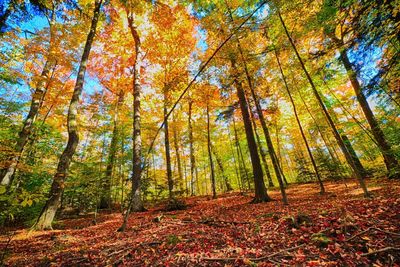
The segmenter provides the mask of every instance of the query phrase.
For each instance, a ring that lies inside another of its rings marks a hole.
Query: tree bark
[[[396,158],[392,150],[391,146],[387,140],[377,120],[374,115],[364,94],[362,91],[362,88],[357,78],[357,74],[352,65],[347,55],[347,50],[341,42],[340,58],[347,72],[347,74],[354,90],[358,101],[361,107],[371,129],[371,131],[377,143],[379,149],[384,159],[384,162],[388,171],[388,177],[400,179],[400,168],[399,163]]]
[[[317,166],[314,157],[312,153],[308,142],[305,135],[303,128],[301,124],[293,98],[288,86],[285,74],[284,74],[280,61],[277,50],[275,50],[275,55],[281,75],[285,86],[286,92],[287,92],[292,106],[296,121],[300,131],[303,140],[307,150],[310,159],[317,178],[320,188],[320,193],[323,194],[325,193],[325,189]]]
[[[91,23],[89,34],[88,34],[80,64],[75,86],[69,107],[67,120],[68,126],[68,143],[60,158],[58,165],[56,174],[54,175],[49,197],[41,213],[34,226],[34,228],[40,230],[52,228],[52,222],[61,200],[61,196],[64,190],[65,179],[73,156],[79,141],[77,120],[78,112],[78,106],[81,93],[82,93],[87,63],[92,45],[96,32],[97,25],[100,14],[100,11],[102,0],[95,0],[94,14]]]
[[[248,184],[248,188],[246,189],[250,190],[249,177],[248,170],[247,172],[246,164],[244,160],[242,148],[241,148],[239,140],[238,133],[235,121],[235,118],[233,118],[233,125],[234,129],[235,143],[237,148],[239,160],[239,169],[242,182],[242,186],[244,190],[245,185],[244,187],[241,171],[240,172],[241,168],[240,162],[242,165],[242,169],[243,169],[245,173],[245,177]]]
[[[214,199],[217,198],[216,190],[215,177],[214,163],[212,157],[211,146],[212,148],[210,129],[210,122],[209,105],[207,101],[206,111],[207,121],[207,144],[208,154],[210,165],[210,173],[212,190],[212,194]]]
[[[251,123],[249,111],[248,104],[246,99],[244,90],[237,74],[235,63],[233,59],[231,59],[232,68],[235,74],[234,82],[237,90],[237,94],[242,115],[249,150],[253,171],[253,176],[255,188],[255,196],[252,202],[255,203],[266,202],[271,200],[267,193],[263,178],[263,173],[255,139]]]
[[[325,106],[321,98],[309,73],[304,64],[303,60],[298,52],[296,47],[289,33],[281,15],[278,10],[278,15],[281,23],[284,29],[286,35],[295,53],[298,60],[309,83],[312,89],[313,93],[317,100],[325,116],[326,117],[334,135],[348,163],[352,169],[354,174],[358,181],[364,193],[365,198],[370,196],[370,195],[363,179],[363,176],[356,167],[353,159],[347,149],[342,139]]]

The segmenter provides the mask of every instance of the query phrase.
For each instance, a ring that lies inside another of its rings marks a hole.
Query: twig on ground
[[[297,246],[281,250],[277,252],[267,255],[255,258],[235,257],[237,258],[232,257],[228,258],[202,258],[202,260],[209,261],[228,261],[245,260],[254,261],[252,262],[262,261],[271,258],[280,254],[294,250],[295,250],[304,246],[306,245],[304,244],[302,244]]]
[[[396,233],[380,229],[381,228],[374,227],[370,227],[365,230],[349,238],[350,239],[344,240],[347,242],[352,240],[372,230],[374,230],[385,233],[389,235],[391,235],[400,236],[400,233]]]
[[[384,252],[393,251],[400,251],[400,248],[394,247],[385,247],[385,248],[374,251],[373,251],[366,253],[361,254],[361,256],[367,256],[376,254]]]

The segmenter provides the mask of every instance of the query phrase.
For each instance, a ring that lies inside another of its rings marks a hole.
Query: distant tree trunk
[[[210,124],[209,105],[207,101],[206,111],[207,121],[207,147],[209,160],[210,166],[210,174],[211,178],[212,194],[214,199],[217,198],[216,192],[215,175],[214,165],[212,157],[211,147],[212,145],[211,141]]]
[[[143,64],[143,52],[141,48],[141,43],[140,36],[134,23],[134,18],[132,12],[126,9],[126,13],[128,22],[128,26],[135,43],[135,59],[133,67],[133,134],[132,141],[133,145],[132,166],[132,174],[131,178],[132,182],[132,187],[128,206],[125,214],[123,223],[118,230],[122,232],[125,231],[130,212],[132,211],[136,212],[145,211],[141,195],[141,177],[143,168],[142,159],[141,121],[141,93],[142,93],[140,72]]]
[[[305,101],[301,93],[299,91],[299,94],[300,98],[308,113],[311,117],[324,143],[326,148],[327,148],[329,154],[334,162],[340,164],[340,161],[336,154],[333,152],[328,141],[325,137],[321,128],[315,117],[312,113]]]
[[[45,97],[51,78],[50,73],[57,63],[52,54],[54,49],[53,44],[55,36],[54,35],[54,26],[56,18],[55,12],[52,10],[49,22],[50,39],[47,58],[33,94],[29,112],[24,121],[23,126],[19,134],[15,148],[15,155],[11,157],[6,168],[0,172],[0,184],[9,187],[11,186],[18,163],[30,137],[31,137],[33,125],[36,120]],[[10,1],[10,8],[12,5]]]
[[[249,180],[249,176],[244,159],[242,150],[240,144],[238,136],[238,133],[235,121],[235,118],[233,118],[233,122],[235,141],[236,146],[238,151],[239,163],[239,172],[241,168],[242,167],[245,173],[245,177],[247,182],[248,182],[248,190],[250,190]],[[243,182],[242,175],[240,175],[242,180],[242,187],[244,188]],[[240,164],[241,162],[241,166]]]
[[[255,134],[257,143],[261,157],[264,167],[267,177],[269,183],[269,187],[274,187],[273,180],[272,182],[272,177],[270,172],[266,158],[266,154],[261,142],[260,137],[257,131],[257,127],[253,112],[251,110],[250,112],[252,121]]]
[[[362,175],[356,167],[353,159],[347,149],[342,139],[325,106],[321,98],[309,73],[306,68],[302,59],[288,31],[281,15],[278,10],[278,15],[281,23],[284,29],[288,39],[294,51],[307,79],[318,102],[326,117],[336,139],[342,151],[345,156],[348,163],[353,170],[353,172],[359,183],[366,197],[370,196]]]
[[[239,175],[239,171],[238,169],[240,169],[240,161],[237,160],[235,156],[234,146],[232,142],[231,133],[229,125],[228,126],[228,131],[229,139],[232,155],[233,156],[235,172],[238,184],[240,191],[242,191],[241,179]],[[239,152],[237,146],[236,147],[236,152],[239,159]],[[238,167],[239,164],[239,168]]]
[[[325,189],[317,166],[313,155],[312,154],[310,147],[305,135],[303,128],[301,124],[293,98],[288,86],[286,79],[286,77],[283,71],[280,61],[277,50],[275,50],[275,55],[279,68],[285,87],[286,91],[288,94],[293,110],[300,132],[308,153],[310,159],[314,170],[315,171],[320,188],[320,193],[323,194],[325,193]]]
[[[89,34],[88,34],[80,64],[75,86],[69,106],[67,124],[68,122],[68,143],[60,158],[56,173],[54,176],[52,185],[48,199],[41,213],[34,226],[37,230],[51,229],[53,220],[60,203],[62,194],[64,190],[65,179],[73,156],[79,141],[77,122],[78,108],[79,100],[83,87],[85,74],[88,60],[91,48],[96,32],[97,23],[100,13],[100,8],[103,0],[95,0],[95,6]]]
[[[214,155],[217,162],[217,164],[221,172],[221,175],[223,179],[224,184],[226,189],[226,192],[229,192],[233,190],[233,189],[229,181],[228,177],[225,172],[224,165],[223,167],[222,161],[217,152],[214,146],[211,147],[212,152]]]
[[[196,163],[194,153],[194,146],[192,122],[192,108],[193,102],[190,98],[189,100],[188,107],[188,124],[189,140],[190,160],[190,173],[191,179],[190,177],[191,189],[191,195],[194,196],[195,194],[194,186],[195,180],[194,182],[195,175]]]
[[[357,74],[352,65],[347,55],[347,50],[341,41],[340,58],[346,70],[351,83],[356,95],[358,101],[361,107],[371,129],[371,131],[377,143],[379,149],[384,158],[384,162],[388,171],[388,177],[400,179],[400,168],[399,163],[396,158],[392,150],[391,146],[387,140],[377,120],[374,115],[364,94],[362,91],[362,88],[357,78]]]
[[[255,196],[252,202],[255,203],[266,202],[271,200],[267,193],[263,178],[263,173],[260,160],[257,149],[256,141],[255,140],[250,118],[248,104],[246,99],[244,90],[238,76],[234,60],[231,57],[232,68],[236,76],[234,82],[236,86],[239,103],[241,110],[248,146],[250,154],[253,171],[253,176],[255,188]]]
[[[176,156],[178,172],[179,180],[178,182],[180,189],[178,190],[183,191],[182,184],[184,181],[182,166],[182,164],[180,154],[179,143],[178,134],[176,128],[176,121],[174,116],[173,119],[174,123],[173,127],[174,147]]]
[[[114,123],[112,137],[109,150],[108,159],[107,163],[106,168],[105,178],[103,184],[103,191],[100,199],[100,203],[99,208],[102,209],[111,208],[111,184],[115,162],[118,142],[119,142],[119,137],[120,133],[119,128],[119,110],[123,103],[124,99],[124,93],[122,89],[118,94],[118,98],[114,108],[113,125]]]
[[[170,147],[169,132],[169,128],[168,119],[164,119],[164,136],[165,152],[166,158],[167,176],[168,186],[169,198],[172,199],[173,197],[173,186],[172,169],[171,164]],[[163,92],[164,102],[163,108],[164,114],[164,118],[166,118],[168,112],[167,109],[168,96],[167,95],[167,86],[164,86],[164,94]]]

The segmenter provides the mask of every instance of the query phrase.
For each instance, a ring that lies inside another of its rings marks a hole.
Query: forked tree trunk
[[[252,127],[251,122],[247,100],[246,99],[244,90],[237,74],[237,71],[234,60],[231,57],[231,62],[232,68],[235,73],[235,77],[234,82],[236,86],[239,103],[241,110],[248,145],[253,171],[253,175],[255,191],[255,196],[252,202],[255,203],[266,202],[272,199],[268,196],[263,177],[263,173],[255,139]]]
[[[23,152],[32,133],[32,129],[35,122],[39,113],[39,110],[44,100],[48,87],[48,85],[51,79],[50,74],[51,70],[55,67],[57,61],[53,58],[54,42],[54,25],[56,17],[55,13],[53,10],[51,17],[49,20],[49,29],[50,33],[49,48],[48,47],[49,52],[44,66],[32,97],[29,113],[28,114],[24,121],[23,126],[19,134],[15,148],[15,155],[11,157],[7,163],[7,167],[0,172],[0,184],[5,186],[8,188],[10,187],[14,178],[14,175]],[[1,30],[1,24],[0,27]]]
[[[60,158],[58,165],[56,174],[54,175],[49,197],[41,213],[34,226],[34,228],[40,230],[52,228],[52,222],[61,201],[61,196],[64,190],[66,176],[73,156],[79,141],[78,129],[77,125],[78,107],[80,96],[82,92],[87,63],[92,45],[96,32],[97,25],[100,14],[100,11],[102,0],[95,0],[94,14],[91,23],[89,34],[88,34],[80,64],[75,86],[69,106],[67,124],[68,122],[68,143]]]
[[[399,163],[396,158],[392,150],[391,146],[387,140],[377,120],[374,115],[364,94],[362,91],[362,88],[357,78],[357,74],[352,65],[347,55],[347,50],[341,42],[340,58],[346,70],[351,83],[356,95],[358,101],[361,107],[369,125],[372,133],[380,151],[384,159],[384,162],[388,171],[388,177],[400,179],[400,168]]]
[[[133,163],[132,170],[132,187],[128,206],[125,214],[123,223],[118,230],[122,232],[125,230],[129,217],[130,211],[139,212],[145,210],[141,196],[141,185],[142,163],[142,151],[141,128],[141,95],[142,91],[140,77],[140,73],[143,62],[143,52],[141,48],[141,43],[140,36],[134,23],[133,14],[127,8],[126,12],[129,28],[135,44],[135,53],[133,85],[133,141],[133,152],[132,159]]]
[[[323,184],[322,179],[315,161],[314,157],[312,153],[308,142],[305,135],[303,128],[301,124],[293,98],[288,86],[285,74],[284,74],[277,51],[275,49],[275,55],[279,68],[285,87],[287,94],[288,92],[289,99],[291,103],[295,117],[297,123],[303,140],[307,150],[310,159],[318,181],[320,188],[320,193],[323,194],[325,193],[325,189]]]
[[[312,89],[313,93],[317,100],[325,116],[326,117],[339,146],[345,156],[347,162],[352,169],[354,174],[358,181],[364,193],[364,196],[369,197],[370,195],[363,179],[363,175],[359,171],[355,165],[354,161],[347,149],[338,131],[323,102],[319,93],[316,88],[314,83],[309,73],[304,64],[303,60],[298,52],[296,47],[289,33],[282,17],[278,10],[278,15],[281,23],[284,29],[286,35],[294,51],[299,62],[310,85]]]

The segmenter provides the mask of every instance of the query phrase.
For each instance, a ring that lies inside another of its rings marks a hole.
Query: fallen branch
[[[393,251],[391,250],[396,251],[400,251],[400,248],[394,247],[385,247],[385,248],[374,251],[373,251],[366,253],[360,255],[363,256],[367,256],[376,254],[384,252]]]
[[[380,229],[381,228],[374,227],[370,227],[365,230],[349,238],[350,239],[344,240],[347,242],[352,240],[372,230],[374,230],[385,233],[389,235],[391,235],[400,236],[400,233],[396,233]]]
[[[279,251],[271,254],[255,258],[235,257],[237,258],[232,257],[228,258],[202,258],[202,260],[209,261],[231,261],[244,260],[248,260],[253,262],[262,261],[273,257],[283,253],[286,252],[292,251],[302,247],[306,245],[304,244],[302,244],[297,246],[282,250]]]

